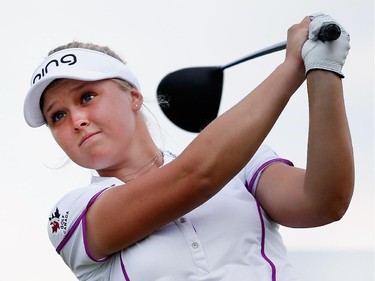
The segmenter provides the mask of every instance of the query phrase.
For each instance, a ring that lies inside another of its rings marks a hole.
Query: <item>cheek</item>
[[[116,105],[111,104],[111,107],[104,107],[100,108],[97,112],[93,113],[95,116],[92,116],[96,123],[108,128],[110,128],[120,133],[126,130],[131,129],[135,122],[135,118],[134,113],[131,109],[129,104],[125,103],[126,102],[120,101],[124,103]]]
[[[61,130],[52,130],[52,135],[56,142],[65,153],[69,156],[70,156],[73,145],[71,140],[72,140],[71,136],[67,133]]]
[[[77,144],[72,140],[74,140],[73,136],[70,135],[66,133],[57,132],[59,133],[54,133],[52,134],[56,142],[69,158],[71,160],[75,163],[83,167],[86,167],[86,163],[85,163],[83,158],[78,149]]]

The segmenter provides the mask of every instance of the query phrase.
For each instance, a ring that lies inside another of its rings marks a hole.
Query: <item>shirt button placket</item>
[[[198,243],[194,241],[195,242],[192,242],[191,246],[194,250],[195,249],[199,248],[199,244]]]
[[[191,222],[185,217],[181,217],[175,221],[179,227],[185,238],[185,239],[189,246],[192,257],[198,273],[201,275],[207,274],[209,272],[209,268],[207,258],[202,247],[198,236]]]

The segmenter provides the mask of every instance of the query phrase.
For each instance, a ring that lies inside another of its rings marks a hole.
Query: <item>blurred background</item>
[[[28,89],[31,73],[53,47],[75,40],[109,46],[127,60],[140,80],[146,105],[153,114],[147,114],[153,134],[160,147],[178,153],[196,136],[175,126],[164,116],[156,102],[156,88],[161,79],[168,73],[185,67],[223,65],[258,50],[285,40],[288,27],[310,14],[320,11],[329,14],[340,22],[350,33],[352,47],[343,70],[346,76],[344,83],[347,112],[352,134],[356,168],[355,191],[351,205],[341,221],[322,227],[311,229],[281,229],[291,259],[302,280],[342,280],[374,281],[374,40],[374,2],[370,0],[261,1],[197,0],[149,0],[65,1],[45,0],[23,1],[1,1],[0,18],[2,41],[0,56],[2,63],[0,70],[1,80],[0,126],[2,130],[0,167],[1,173],[0,222],[2,227],[0,243],[2,280],[52,280],[67,281],[76,279],[54,250],[47,237],[47,220],[53,204],[67,191],[87,185],[92,173],[69,162],[65,165],[67,158],[54,142],[47,128],[32,129],[25,124],[22,113],[24,97]],[[299,167],[305,167],[308,121],[306,84],[295,95],[266,140],[280,156],[290,159]],[[232,106],[256,86],[283,60],[285,52],[282,51],[232,67],[224,71],[224,86],[220,114]]]

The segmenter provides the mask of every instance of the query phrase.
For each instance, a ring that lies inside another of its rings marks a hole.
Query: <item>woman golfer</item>
[[[297,280],[288,262],[285,248],[278,230],[278,225],[293,227],[312,227],[324,225],[340,219],[348,207],[353,190],[354,173],[351,140],[344,105],[342,83],[342,67],[349,49],[349,36],[343,28],[340,39],[332,42],[323,42],[315,39],[321,25],[335,21],[327,15],[318,14],[292,26],[288,31],[286,58],[259,86],[232,108],[211,123],[177,156],[156,146],[146,126],[142,113],[143,100],[138,81],[127,65],[110,49],[91,44],[73,43],[54,49],[32,76],[32,85],[25,100],[24,111],[26,122],[33,127],[47,125],[56,141],[72,161],[83,167],[96,170],[98,174],[88,186],[74,190],[61,198],[52,209],[48,222],[49,237],[57,251],[79,280],[184,281]],[[297,168],[288,160],[281,158],[263,142],[291,97],[306,79],[309,102],[309,130],[306,169]]]

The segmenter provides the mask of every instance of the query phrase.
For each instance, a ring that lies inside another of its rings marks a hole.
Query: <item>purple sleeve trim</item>
[[[126,281],[130,281],[130,278],[129,278],[127,273],[126,270],[121,254],[120,255],[121,267],[124,277]]]
[[[261,172],[269,166],[275,163],[279,162],[284,163],[288,165],[293,166],[293,163],[290,161],[286,159],[280,158],[274,158],[276,159],[272,159],[262,164],[256,171],[253,175],[249,183],[246,183],[246,187],[249,192],[255,196],[255,194],[253,194],[254,188],[254,184],[257,178]]]
[[[108,189],[109,188],[104,188],[106,189],[101,190],[98,192],[91,198],[86,207],[77,219],[69,230],[64,238],[60,243],[56,249],[56,250],[59,255],[62,249],[66,244],[72,236],[78,227],[82,220],[83,222],[83,228],[84,244],[87,255],[93,260],[96,261],[103,261],[108,259],[109,257],[100,260],[96,260],[92,258],[88,250],[86,236],[86,218],[85,220],[87,210],[89,209],[96,200],[104,191]]]
[[[100,259],[95,259],[91,254],[88,247],[87,236],[86,214],[88,209],[89,209],[101,194],[109,188],[106,188],[100,191],[92,197],[83,213],[82,223],[83,235],[84,245],[86,253],[90,259],[96,262],[103,262],[109,260],[111,257],[111,255]]]
[[[70,230],[69,230],[64,238],[60,243],[56,249],[56,250],[59,255],[61,251],[63,247],[64,247],[71,237],[81,221],[83,216],[84,216],[85,210],[78,218],[74,223]]]

